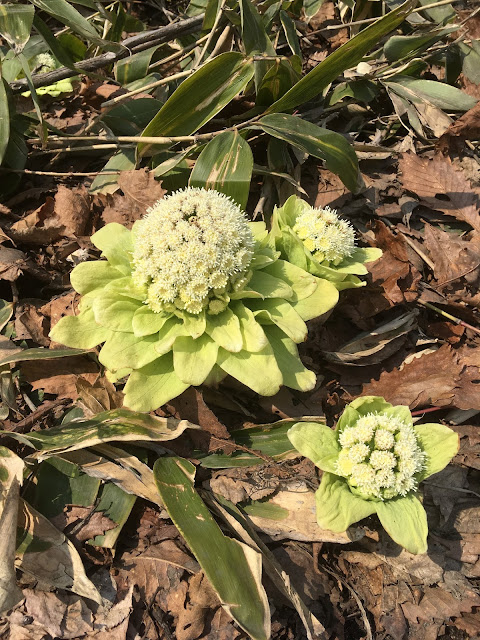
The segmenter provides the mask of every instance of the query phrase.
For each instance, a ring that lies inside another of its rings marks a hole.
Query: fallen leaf
[[[286,486],[278,491],[269,499],[267,503],[286,510],[287,514],[283,519],[273,519],[266,517],[261,517],[249,512],[249,519],[256,529],[266,534],[274,540],[296,540],[304,542],[331,542],[346,544],[361,539],[364,535],[361,528],[353,526],[349,528],[347,532],[339,533],[321,529],[317,523],[316,517],[315,492],[298,482]]]
[[[93,511],[93,507],[86,507],[75,505],[66,505],[64,512],[51,520],[57,528],[63,531],[68,530],[69,536],[81,542],[103,535],[108,531],[115,528],[119,525],[111,520],[99,511]]]
[[[51,344],[48,337],[49,325],[47,320],[39,311],[35,305],[27,303],[23,303],[18,305],[16,309],[15,326],[16,339],[31,339],[37,344],[47,347]]]
[[[55,198],[47,197],[45,202],[37,209],[11,226],[8,233],[14,241],[35,245],[47,245],[62,236],[75,237],[84,233],[90,214],[90,197],[87,192],[86,187],[82,186],[69,189],[63,185],[59,185]]]
[[[207,405],[204,400],[201,392],[193,387],[190,387],[178,397],[170,401],[167,406],[171,413],[176,417],[180,419],[184,419],[201,426],[202,430],[190,433],[190,438],[194,447],[206,453],[210,453],[221,448],[227,453],[231,453],[234,449],[227,444],[230,439],[230,434],[226,427],[219,420],[214,413]]]
[[[399,169],[401,173],[401,180],[405,188],[419,196],[421,203],[431,208],[442,212],[468,224],[476,230],[480,231],[479,198],[479,193],[471,187],[470,183],[464,178],[461,172],[455,170],[450,161],[441,156],[436,156],[431,160],[419,157],[413,153],[403,154],[399,161]]]
[[[167,191],[161,187],[161,182],[156,180],[154,174],[146,169],[140,169],[136,170],[126,171],[121,172],[117,183],[123,192],[123,195],[116,193],[112,195],[106,195],[107,205],[103,212],[102,217],[105,224],[113,222],[117,222],[131,229],[134,222],[142,217],[146,212],[146,210],[162,198]]]
[[[36,245],[47,245],[61,236],[63,228],[55,214],[55,204],[54,199],[48,196],[45,202],[37,209],[12,225],[9,230],[9,234],[15,242]]]
[[[79,376],[83,378],[93,385],[99,376],[99,369],[97,364],[91,359],[87,357],[67,357],[54,360],[35,360],[23,362],[21,366],[22,373],[25,379],[31,384],[33,389],[42,389],[47,393],[56,395],[60,398],[70,398],[75,400],[78,396],[78,393],[76,384]]]
[[[12,282],[18,279],[19,276],[22,275],[23,271],[27,266],[27,256],[20,250],[8,248],[0,246],[0,280],[4,280]]]
[[[93,627],[93,614],[82,598],[74,595],[60,595],[43,591],[26,589],[24,593],[26,600],[25,604],[26,612],[54,638],[69,639],[75,639],[86,635]]]
[[[114,385],[104,377],[97,379],[94,384],[89,383],[84,377],[78,377],[76,381],[76,389],[78,393],[77,405],[82,407],[86,417],[93,416],[101,412],[121,407],[123,404],[123,394],[117,391]]]
[[[84,235],[90,216],[90,197],[86,188],[84,185],[72,188],[68,188],[63,185],[59,185],[58,190],[55,196],[55,214],[60,224],[64,229],[62,235],[74,238],[79,235]]]
[[[0,613],[8,611],[22,599],[22,593],[16,583],[15,559],[17,520],[19,505],[20,486],[23,482],[24,463],[17,455],[4,447],[0,447],[0,468],[2,481],[1,486],[0,507],[1,511],[0,528],[0,552],[2,560],[0,567]]]
[[[102,600],[100,595],[94,585],[87,577],[80,556],[71,542],[46,518],[22,500],[20,506],[18,517],[17,548],[17,565],[26,575],[31,576],[45,584],[61,589],[65,589],[90,599],[100,604]]]
[[[318,190],[314,205],[317,208],[323,208],[328,205],[332,208],[340,209],[347,201],[351,199],[352,194],[345,186],[339,177],[335,174],[325,169],[319,169]]]
[[[455,396],[455,388],[463,367],[455,353],[449,345],[444,345],[438,350],[415,358],[401,368],[388,372],[383,372],[378,380],[374,380],[363,386],[362,395],[372,395],[383,396],[389,403],[406,405],[411,408],[422,407],[429,405],[450,406]]]
[[[369,265],[369,269],[374,284],[379,284],[384,291],[384,295],[390,306],[404,302],[411,302],[418,297],[417,285],[422,276],[411,263],[407,250],[407,245],[404,238],[400,235],[395,236],[389,228],[382,222],[377,222],[375,226],[375,238],[377,246],[384,252],[380,259]],[[369,298],[364,293],[360,292],[357,297]]]
[[[352,366],[365,366],[379,363],[397,352],[406,339],[407,334],[416,327],[416,312],[411,312],[401,315],[377,327],[372,332],[364,332],[345,344],[335,352],[324,351],[323,356],[331,362]]]
[[[442,589],[433,587],[427,587],[418,604],[410,603],[404,603],[402,606],[406,619],[413,622],[437,620],[443,621],[460,616],[463,612],[470,612],[472,608],[480,606],[480,597],[472,592],[469,594],[464,594],[460,597],[456,597],[452,594]]]
[[[477,243],[460,238],[454,234],[449,233],[425,223],[425,245],[434,264],[434,274],[438,285],[441,286],[452,281],[460,278],[477,270],[480,265],[480,248]]]
[[[441,136],[438,142],[438,148],[444,155],[454,150],[457,154],[464,146],[465,140],[471,140],[480,138],[480,101],[473,108],[466,112],[454,122],[449,127]]]

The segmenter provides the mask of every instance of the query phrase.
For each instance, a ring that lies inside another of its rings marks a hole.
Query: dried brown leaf
[[[424,205],[454,217],[459,220],[465,222],[478,231],[480,230],[479,198],[479,192],[474,190],[461,173],[455,169],[449,160],[440,156],[436,156],[431,160],[419,157],[414,154],[403,154],[399,162],[399,168],[403,185],[408,190],[416,194]]]
[[[58,190],[55,196],[55,213],[60,225],[64,228],[62,235],[69,237],[74,237],[84,235],[90,216],[90,197],[85,186],[80,186],[72,188],[68,188],[63,185],[59,185]]]
[[[75,237],[84,233],[90,214],[90,198],[84,186],[70,189],[60,184],[55,199],[48,196],[45,202],[37,209],[11,226],[8,233],[14,241],[34,245],[46,245],[63,236],[70,237]]]
[[[377,246],[383,250],[383,256],[368,267],[374,284],[379,284],[382,288],[386,299],[390,306],[404,302],[410,302],[418,298],[417,285],[422,276],[411,263],[407,250],[407,244],[401,235],[395,236],[384,223],[378,222],[375,227],[375,237]],[[369,297],[363,295],[365,299]]]
[[[22,373],[27,381],[32,385],[33,389],[44,389],[45,392],[56,395],[60,398],[67,398],[76,399],[78,395],[76,384],[79,376],[94,384],[99,374],[98,366],[90,358],[84,357],[67,357],[65,358],[50,360],[34,360],[25,362],[21,364]]]
[[[121,172],[118,181],[119,187],[123,190],[123,195],[117,193],[107,196],[107,205],[103,212],[102,217],[105,223],[116,222],[125,226],[131,228],[134,222],[142,217],[145,213],[146,209],[162,198],[167,191],[161,187],[161,182],[156,180],[154,174],[146,169],[139,169],[137,170],[125,171]]]
[[[448,233],[426,223],[425,228],[425,245],[434,263],[434,274],[437,281],[438,285],[442,285],[469,274],[478,269],[480,265],[480,253],[478,245],[473,242],[464,240],[453,234]]]
[[[432,587],[427,587],[418,604],[410,603],[410,602],[402,604],[402,608],[406,618],[410,621],[415,623],[423,621],[428,622],[435,620],[442,621],[457,617],[464,613],[470,612],[472,608],[480,606],[480,597],[472,592],[469,594],[464,594],[460,597],[456,597],[452,594],[440,588]]]
[[[20,250],[8,248],[0,246],[0,280],[5,280],[13,283],[23,272],[27,265],[28,260],[25,254]]]
[[[437,350],[413,359],[401,369],[395,369],[390,372],[383,372],[378,381],[374,380],[363,386],[362,394],[383,396],[389,403],[407,405],[411,408],[422,407],[432,404],[442,406],[450,406],[455,396],[455,391],[463,366],[459,361],[458,357],[449,345],[445,345]]]
[[[438,146],[442,153],[446,154],[451,151],[459,151],[464,145],[464,140],[478,139],[480,136],[480,101],[471,109],[465,113],[453,123],[448,128],[439,139]]]

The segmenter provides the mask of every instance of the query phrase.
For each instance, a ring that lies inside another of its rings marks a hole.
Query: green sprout
[[[280,257],[280,252],[273,249],[263,222],[248,222],[243,211],[228,197],[213,190],[186,188],[158,201],[130,231],[117,223],[108,224],[92,236],[92,241],[106,259],[81,263],[71,273],[71,285],[82,296],[79,315],[62,318],[51,331],[52,340],[69,346],[90,349],[104,342],[98,357],[113,382],[129,376],[124,389],[126,406],[143,412],[155,409],[177,396],[191,385],[213,384],[230,375],[260,394],[268,396],[277,393],[282,384],[300,391],[312,390],[316,382],[316,374],[303,366],[296,346],[307,338],[306,321],[327,313],[338,302],[338,291],[331,282],[314,276]]]
[[[294,447],[324,472],[316,497],[317,522],[323,528],[338,532],[345,531],[350,525],[376,513],[382,525],[393,540],[413,554],[426,553],[428,528],[426,513],[417,494],[419,482],[442,470],[459,450],[459,435],[444,425],[431,423],[414,425],[408,406],[393,406],[380,397],[368,396],[356,399],[346,407],[334,430],[317,423],[296,423],[287,434]]]
[[[316,209],[295,196],[291,196],[281,208],[275,208],[272,218],[271,240],[273,246],[280,251],[283,258],[314,275],[332,281],[339,290],[362,286],[366,284],[356,276],[365,275],[369,272],[364,264],[380,258],[383,252],[377,248],[360,248],[355,245],[355,230],[348,222],[339,218],[336,211],[327,207],[323,209]]]

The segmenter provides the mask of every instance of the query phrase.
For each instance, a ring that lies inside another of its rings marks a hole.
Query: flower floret
[[[383,414],[370,413],[359,418],[354,425],[346,427],[338,437],[341,448],[336,465],[337,474],[343,476],[354,490],[366,498],[385,500],[399,495],[403,496],[416,489],[417,483],[416,475],[425,467],[425,453],[421,450],[414,429],[396,417]]]
[[[309,208],[299,215],[293,228],[298,237],[302,240],[306,248],[321,262],[325,261],[338,264],[344,259],[351,256],[355,249],[355,232],[350,223],[339,218],[335,210],[326,207],[322,209]]]
[[[154,312],[183,310],[196,315],[206,308],[209,313],[219,313],[226,307],[229,298],[222,295],[238,289],[240,279],[243,287],[248,281],[247,273],[253,256],[254,238],[244,213],[229,197],[216,191],[197,188],[189,188],[175,192],[159,201],[147,211],[147,215],[134,225],[133,278],[138,285],[147,285],[148,295],[146,302]]]
[[[381,450],[390,450],[394,446],[395,442],[393,434],[389,431],[385,429],[378,428],[375,433],[375,445],[376,449]]]

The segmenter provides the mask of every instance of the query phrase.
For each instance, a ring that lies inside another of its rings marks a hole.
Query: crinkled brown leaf
[[[27,265],[28,260],[25,254],[19,250],[0,246],[0,280],[5,280],[13,283],[23,272]]]
[[[399,161],[399,169],[401,173],[401,180],[404,187],[418,196],[422,204],[465,222],[478,231],[480,230],[479,198],[479,192],[473,188],[460,171],[456,170],[448,159],[441,156],[436,156],[431,160],[419,157],[412,153],[402,155]]]
[[[390,229],[382,222],[377,222],[375,229],[375,237],[377,246],[383,250],[383,256],[368,267],[372,277],[373,283],[382,287],[384,295],[390,306],[403,302],[411,302],[417,298],[417,284],[421,278],[420,274],[410,261],[405,240],[401,235],[394,235]],[[360,296],[366,297],[364,292],[360,292]]]
[[[410,406],[410,408],[423,407],[431,404],[445,406],[451,406],[455,393],[455,388],[463,367],[455,353],[449,345],[445,345],[436,351],[414,358],[401,369],[395,369],[390,372],[383,372],[378,380],[374,380],[363,386],[362,394],[383,396],[388,402]]]
[[[381,374],[378,380],[373,380],[363,386],[362,394],[383,396],[390,403],[408,405],[411,409],[431,405],[469,409],[480,409],[480,388],[479,379],[480,353],[478,348],[464,347],[456,351],[449,345],[443,345],[440,349],[410,356],[401,367]]]
[[[160,182],[155,179],[154,174],[146,169],[139,169],[137,170],[125,171],[121,172],[118,181],[119,186],[123,192],[123,195],[117,192],[113,195],[107,195],[107,205],[103,211],[102,218],[105,223],[117,222],[131,228],[134,222],[142,217],[145,213],[146,209],[162,198],[166,192],[162,187]]]
[[[475,106],[464,114],[449,126],[440,138],[438,144],[439,149],[445,154],[451,151],[458,151],[463,148],[465,140],[478,139],[480,136],[480,101]]]
[[[425,245],[434,263],[434,274],[439,286],[473,273],[480,265],[480,248],[478,243],[462,239],[457,236],[427,224],[425,226]]]
[[[56,395],[60,398],[70,398],[75,399],[78,397],[78,393],[76,384],[79,377],[83,378],[92,384],[96,381],[99,375],[99,369],[93,360],[87,357],[68,357],[50,361],[43,360],[41,361],[27,361],[21,364],[22,373],[26,380],[32,385],[33,389],[42,389],[47,393]]]

